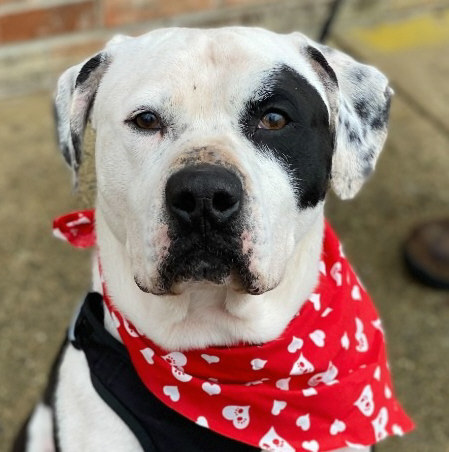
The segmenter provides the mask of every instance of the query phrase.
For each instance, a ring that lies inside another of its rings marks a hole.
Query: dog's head
[[[298,33],[280,35],[261,29],[226,28],[213,30],[177,29],[157,30],[136,38],[119,37],[110,42],[103,51],[87,61],[66,71],[59,80],[56,100],[59,140],[64,157],[76,173],[81,162],[83,135],[88,118],[96,130],[97,207],[114,235],[126,248],[135,281],[142,290],[156,294],[181,293],[192,282],[204,281],[231,286],[237,291],[258,295],[273,288],[281,281],[288,259],[320,210],[329,186],[343,199],[354,196],[373,169],[385,139],[391,92],[386,78],[375,68],[358,63],[343,53],[318,44]]]

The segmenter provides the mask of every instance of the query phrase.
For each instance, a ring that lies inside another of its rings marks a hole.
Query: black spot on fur
[[[309,84],[307,80],[291,68],[287,66],[282,66],[267,75],[262,85],[247,102],[241,114],[240,123],[243,132],[254,145],[263,152],[268,148],[287,170],[297,189],[296,193],[298,205],[302,208],[315,206],[318,202],[324,199],[329,184],[334,141],[334,137],[329,128],[329,119],[327,109],[319,93]],[[287,116],[290,121],[284,128],[277,130],[265,130],[257,127],[261,117],[268,111],[279,111]]]
[[[71,133],[71,137],[74,151],[74,161],[70,161],[71,160],[71,156],[69,154],[69,158],[70,163],[75,171],[78,169],[81,163],[82,149],[82,137],[78,134],[80,133],[75,133],[72,129]],[[66,155],[65,152],[68,152],[68,147],[66,151],[64,151],[64,155]]]
[[[378,113],[372,120],[370,124],[373,129],[378,130],[383,129],[386,125],[388,121],[391,101],[391,97],[388,97],[384,106],[380,109]]]
[[[357,69],[353,71],[353,76],[356,81],[360,83],[361,82],[362,82],[365,77],[365,76],[364,72],[360,69]]]
[[[79,73],[76,80],[75,87],[77,87],[85,82],[89,77],[92,71],[94,70],[101,64],[102,60],[102,55],[103,54],[99,53],[84,64]]]
[[[372,120],[371,124],[370,124],[373,129],[380,129],[384,127],[385,122],[381,114]]]
[[[334,71],[326,59],[320,51],[314,47],[310,46],[309,45],[306,49],[307,54],[323,68],[335,84],[338,85],[338,80],[336,75]]]
[[[358,133],[355,129],[350,129],[348,132],[348,137],[350,142],[355,142],[355,143],[359,144],[361,143],[361,139],[359,134]]]
[[[368,119],[370,115],[370,111],[369,106],[367,101],[362,99],[356,102],[355,102],[354,106],[357,113],[362,120],[364,120]]]

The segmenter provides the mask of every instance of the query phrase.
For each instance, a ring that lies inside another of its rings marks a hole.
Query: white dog
[[[265,30],[238,27],[211,30],[163,29],[135,38],[117,36],[96,56],[66,71],[59,80],[56,104],[59,140],[65,158],[76,174],[81,163],[83,134],[88,119],[96,131],[96,161],[97,183],[96,226],[98,253],[94,259],[93,291],[102,294],[106,286],[111,306],[104,306],[104,328],[118,342],[144,337],[152,345],[140,350],[150,366],[158,362],[171,368],[175,379],[152,399],[158,410],[172,410],[189,381],[199,381],[198,375],[189,375],[189,361],[198,349],[210,367],[227,357],[205,353],[211,349],[230,353],[242,346],[255,350],[251,371],[262,372],[270,365],[256,353],[280,338],[303,306],[318,313],[324,302],[312,294],[321,274],[331,275],[338,287],[350,279],[339,266],[323,269],[324,200],[329,186],[343,199],[354,197],[374,167],[385,140],[391,91],[386,78],[373,67],[360,64],[343,53],[315,43],[299,33],[280,35]],[[305,436],[297,447],[295,438],[316,428],[314,414],[294,412],[296,423],[293,439],[280,433],[281,426],[274,424],[260,440],[251,440],[256,410],[250,403],[224,404],[215,429],[213,417],[190,415],[192,402],[180,410],[184,429],[170,431],[177,421],[171,419],[161,430],[168,429],[163,441],[155,432],[150,446],[139,435],[139,430],[157,430],[164,414],[150,421],[129,421],[92,381],[96,379],[88,353],[74,344],[65,345],[56,367],[50,406],[39,403],[25,430],[26,451],[56,450],[67,451],[161,451],[331,450],[325,444],[341,444],[335,450],[369,449],[370,441],[327,442],[350,430],[350,420],[334,419],[327,438]],[[326,329],[318,329],[303,337],[295,334],[288,350],[297,359],[286,378],[270,383],[270,375],[246,384],[248,395],[255,388],[286,391],[297,378],[313,375],[303,395],[314,395],[323,388],[329,391],[345,382],[341,368],[328,358],[321,374],[305,346],[325,347]],[[388,415],[372,391],[383,367],[376,366],[372,383],[364,384],[350,406],[367,418],[376,440],[405,429],[397,425],[387,427]],[[201,383],[212,403],[227,391],[226,379],[212,373]],[[354,324],[357,353],[367,352],[370,331],[358,318]],[[273,395],[273,419],[287,413],[289,401]],[[350,348],[350,334],[337,341],[340,350]],[[363,288],[354,281],[353,299],[357,300]],[[125,409],[133,415],[143,395]],[[319,316],[325,318],[334,308],[329,308]]]

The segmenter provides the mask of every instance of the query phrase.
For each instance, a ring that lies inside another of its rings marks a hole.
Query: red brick
[[[91,29],[98,24],[95,3],[95,1],[92,0],[83,2],[45,8],[21,11],[17,13],[8,14],[0,17],[0,42],[8,42],[28,40],[35,38],[67,33],[79,30]]]
[[[103,0],[104,8],[104,24],[109,27],[113,27],[119,25],[139,22],[159,18],[179,15],[184,13],[205,10],[215,6],[214,0],[164,0],[142,1]]]

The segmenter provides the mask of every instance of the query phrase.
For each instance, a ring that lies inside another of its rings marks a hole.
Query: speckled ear
[[[354,197],[360,189],[367,177],[372,173],[387,136],[387,126],[389,114],[390,102],[393,91],[388,85],[388,79],[374,67],[359,63],[344,53],[313,42],[313,48],[317,50],[315,57],[316,61],[320,59],[317,55],[322,55],[321,67],[327,65],[335,73],[337,84],[335,117],[333,121],[335,130],[335,146],[332,165],[332,186],[337,195],[344,200]]]
[[[56,124],[59,147],[68,165],[72,168],[76,186],[77,174],[82,158],[82,147],[85,128],[88,120],[90,110],[97,91],[98,87],[110,61],[108,54],[102,52],[82,63],[72,67],[65,71],[58,80],[57,90],[54,103]]]

